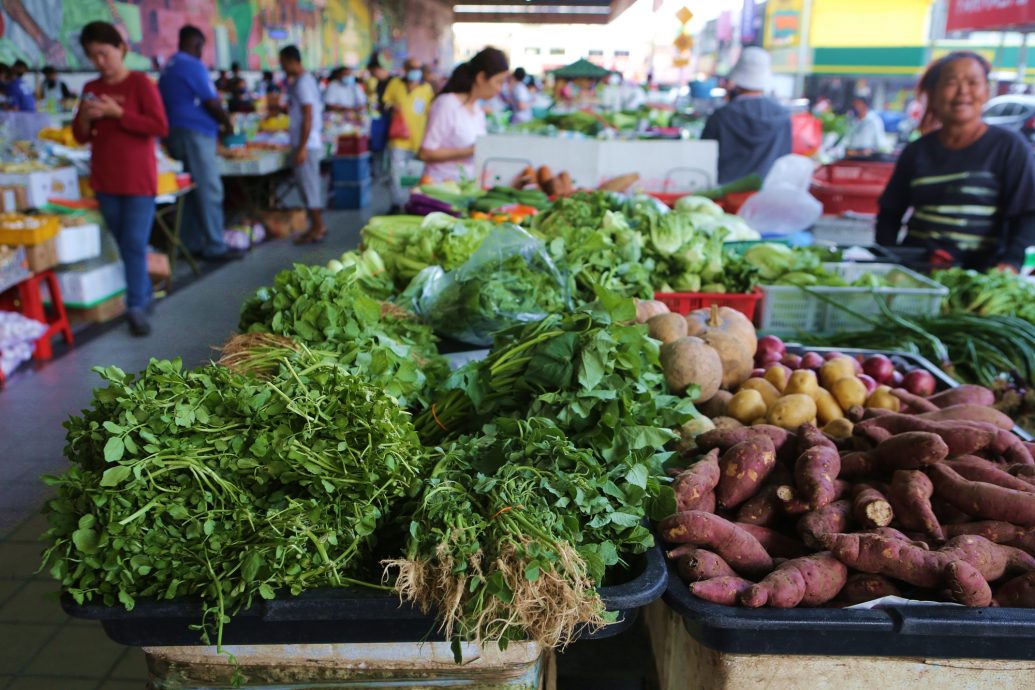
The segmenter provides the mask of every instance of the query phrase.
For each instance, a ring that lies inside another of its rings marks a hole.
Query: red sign
[[[1035,0],[950,0],[946,27],[946,31],[977,30],[999,30],[1035,24]]]

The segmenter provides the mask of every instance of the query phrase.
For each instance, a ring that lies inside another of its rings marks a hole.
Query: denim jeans
[[[147,249],[155,214],[155,198],[151,196],[121,195],[97,193],[96,197],[105,223],[116,239],[125,269],[127,288],[127,308],[133,310],[143,310],[147,308],[152,298],[152,287],[147,268]]]
[[[181,128],[173,128],[165,142],[171,156],[184,164],[186,172],[190,173],[195,187],[186,198],[183,222],[181,231],[183,244],[193,254],[200,254],[207,257],[216,257],[226,252],[227,248],[224,239],[223,185],[219,172],[216,137]]]

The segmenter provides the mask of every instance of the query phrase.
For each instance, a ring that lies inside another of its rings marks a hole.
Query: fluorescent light
[[[453,10],[455,14],[476,14],[492,13],[503,14],[560,14],[583,15],[609,15],[611,10],[608,6],[581,6],[543,5],[454,5]]]

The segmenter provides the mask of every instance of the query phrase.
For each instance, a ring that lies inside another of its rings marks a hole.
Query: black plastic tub
[[[1035,660],[1035,610],[1012,608],[970,608],[948,605],[891,606],[879,609],[776,609],[768,608],[752,609],[714,604],[694,597],[670,564],[669,586],[662,599],[683,618],[690,637],[706,647],[728,653],[790,655],[967,658]]]
[[[434,619],[407,604],[401,605],[397,595],[358,588],[312,590],[299,595],[260,602],[233,615],[223,631],[223,644],[309,644],[443,641]],[[78,605],[68,594],[62,596],[62,608],[72,617],[100,621],[107,635],[115,642],[129,646],[193,646],[202,644],[200,633],[190,627],[201,622],[203,609],[200,603],[186,601],[138,602],[131,612],[120,606],[93,604]],[[608,610],[619,613],[618,621],[595,632],[581,636],[580,640],[601,639],[617,635],[632,626],[640,608],[660,598],[667,588],[668,574],[661,549],[656,546],[632,562],[635,576],[626,582],[598,589]]]

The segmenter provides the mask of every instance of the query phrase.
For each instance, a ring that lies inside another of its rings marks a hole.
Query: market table
[[[196,186],[191,184],[169,194],[160,195],[156,197],[155,226],[162,232],[169,244],[170,283],[174,272],[177,253],[182,252],[195,275],[200,275],[200,270],[195,259],[183,245],[180,236],[182,226],[183,208],[186,197]]]
[[[226,192],[232,192],[239,201],[238,207],[250,220],[260,220],[261,213],[278,205],[275,195],[276,181],[285,173],[287,166],[287,153],[282,151],[266,151],[248,159],[239,159],[219,158],[219,174],[223,178],[225,187],[224,198],[231,196]]]

